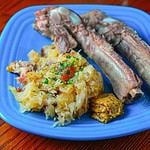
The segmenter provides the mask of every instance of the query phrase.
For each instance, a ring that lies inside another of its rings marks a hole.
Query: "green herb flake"
[[[83,66],[80,70],[81,71],[83,71],[84,70]]]
[[[61,73],[60,72],[56,72],[55,75],[60,75]]]
[[[44,84],[48,84],[48,79],[46,78],[43,82]]]
[[[72,57],[69,55],[67,55],[66,58],[69,59]]]
[[[55,72],[55,68],[56,70],[55,66],[51,66],[50,69],[51,72]]]
[[[68,62],[64,62],[60,63],[60,69],[63,70],[67,67],[69,67],[71,64]]]
[[[73,84],[73,79],[69,79],[67,82],[67,84]]]
[[[60,63],[59,68],[60,66],[60,68],[62,71],[65,67],[64,63]]]
[[[79,74],[79,72],[77,72],[76,71],[75,76],[78,76]]]
[[[72,56],[70,60],[70,64],[73,65],[79,61],[79,58]]]
[[[50,78],[55,81],[58,79],[54,78]]]
[[[68,67],[69,65],[69,63],[68,62],[64,62],[64,68]]]

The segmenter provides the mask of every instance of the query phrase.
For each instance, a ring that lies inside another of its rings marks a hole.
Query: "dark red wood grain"
[[[47,150],[60,150],[58,149],[65,150],[74,150],[78,149],[83,150],[150,150],[150,131],[146,131],[133,135],[114,139],[98,141],[85,142],[65,141],[50,139],[38,136],[24,132],[9,125],[2,120],[0,118],[0,150]],[[33,5],[50,4],[71,3],[86,3],[107,4],[116,4],[129,5],[133,7],[139,8],[147,12],[150,12],[150,1],[148,0],[93,0],[83,0],[85,1],[77,0],[41,0],[43,1],[35,0],[0,0],[0,32],[1,32],[9,18],[16,12],[21,9],[25,7]]]

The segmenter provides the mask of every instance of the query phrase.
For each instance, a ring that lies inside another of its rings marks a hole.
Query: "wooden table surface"
[[[67,150],[79,149],[84,150],[117,150],[150,150],[150,131],[146,131],[139,133],[135,135],[113,139],[107,140],[87,142],[66,141],[51,139],[46,138],[30,134],[22,131],[11,126],[2,120],[0,118],[0,150],[25,150],[23,149],[32,150],[43,150],[47,149],[52,150],[62,149]],[[72,3],[87,3],[108,4],[115,4],[128,5],[139,8],[147,12],[150,12],[150,1],[148,0],[123,0],[125,1],[117,0],[84,0],[85,1],[77,0],[61,0],[63,1],[55,0],[42,0],[41,2],[37,0],[0,0],[0,32],[2,31],[5,25],[8,20],[14,13],[23,8],[29,6],[33,5],[48,4]]]

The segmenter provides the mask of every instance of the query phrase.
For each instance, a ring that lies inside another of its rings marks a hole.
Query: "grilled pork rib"
[[[49,29],[52,26],[57,28],[57,25],[62,25],[66,27],[71,33],[82,47],[85,53],[87,53],[90,57],[94,59],[97,64],[101,67],[104,72],[108,77],[111,81],[114,92],[118,98],[126,102],[128,102],[132,100],[138,95],[142,93],[140,89],[141,83],[140,79],[136,76],[133,72],[122,60],[119,56],[113,49],[110,44],[105,41],[105,39],[101,38],[102,37],[96,35],[95,32],[88,31],[82,22],[81,18],[75,13],[72,11],[62,7],[58,7],[56,8],[50,9],[46,15],[49,21]],[[36,20],[35,25],[38,21],[37,17]]]
[[[83,15],[82,16],[82,17],[86,25],[91,27],[92,28],[96,29],[96,30],[99,34],[104,36],[107,41],[111,44],[112,44],[115,49],[116,50],[128,59],[129,61],[135,68],[141,77],[146,81],[149,86],[150,84],[150,46],[148,45],[143,41],[140,38],[134,30],[128,27],[123,23],[120,21],[110,17],[106,15],[102,12],[100,11],[92,11],[88,13]]]

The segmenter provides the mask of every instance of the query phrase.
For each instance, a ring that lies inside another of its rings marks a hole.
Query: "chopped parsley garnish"
[[[66,62],[59,63],[61,64],[59,66],[61,70],[63,70],[67,67],[69,67],[73,65],[72,63],[68,62],[64,61]]]
[[[48,79],[56,81],[57,79],[55,77],[51,78],[49,77]]]
[[[63,62],[61,63],[60,64],[60,69],[63,70],[68,66],[68,63],[67,62]]]
[[[75,76],[78,76],[79,74],[79,72],[77,72],[76,71]]]
[[[56,72],[55,75],[60,75],[61,73],[60,72]]]
[[[73,79],[69,79],[67,82],[67,84],[73,84]]]
[[[69,55],[67,55],[66,58],[69,59],[72,57]]]
[[[46,78],[43,82],[44,84],[48,84],[48,79]]]
[[[50,69],[51,72],[55,72],[56,68],[55,66],[51,66]]]
[[[83,66],[80,70],[81,71],[83,71],[84,70]]]

